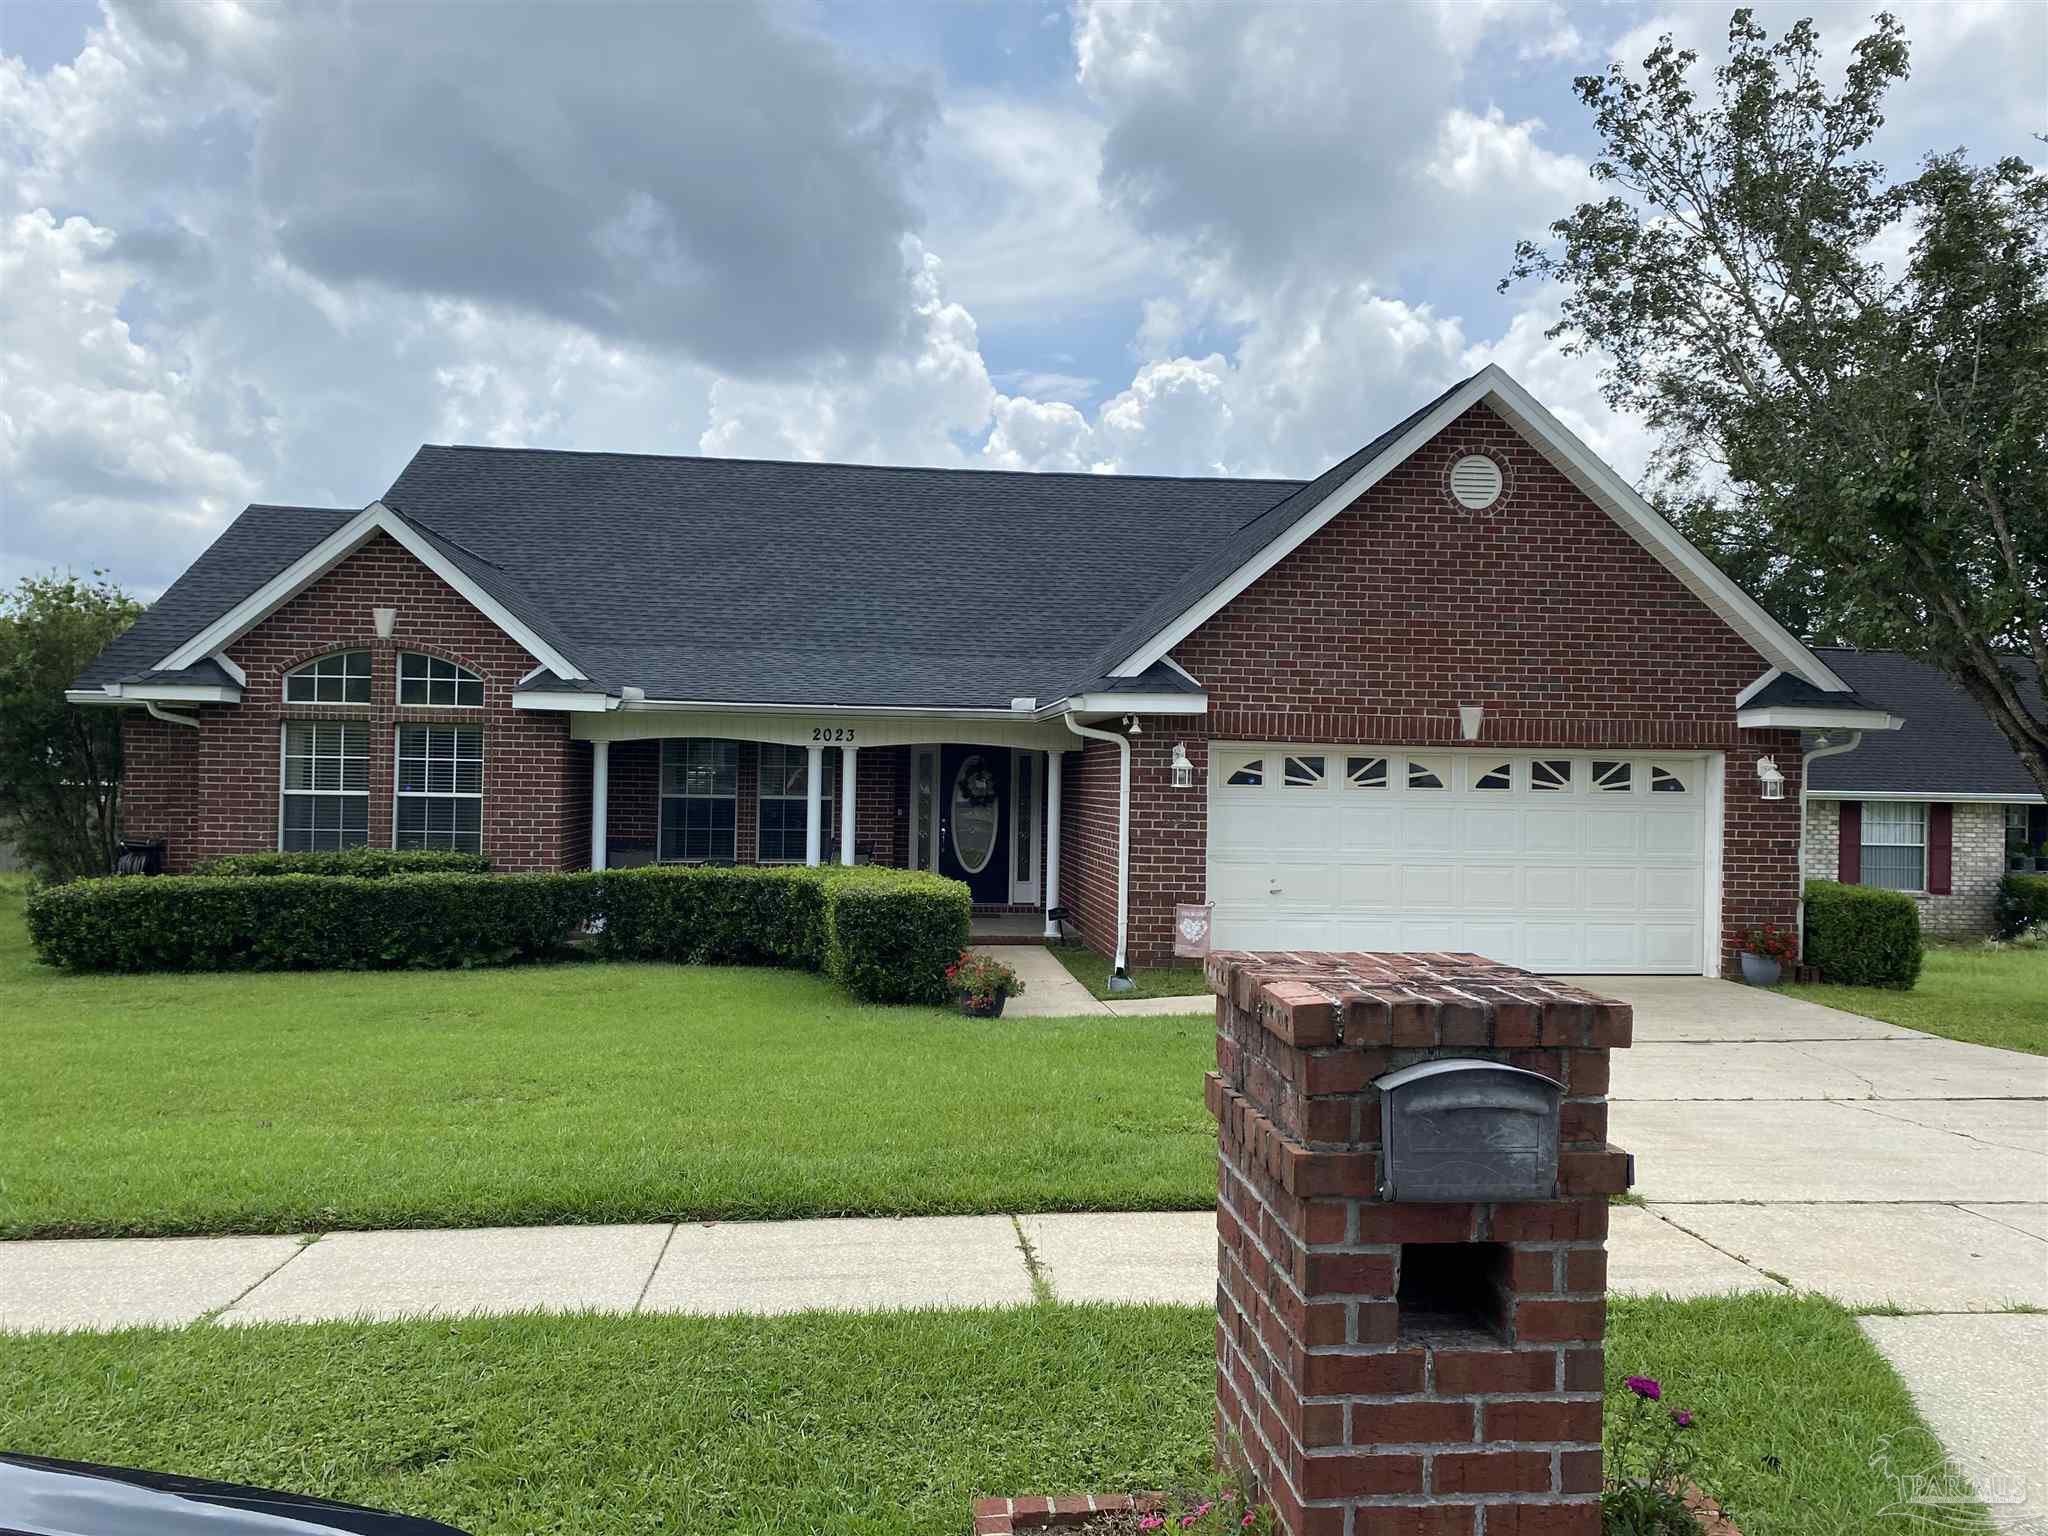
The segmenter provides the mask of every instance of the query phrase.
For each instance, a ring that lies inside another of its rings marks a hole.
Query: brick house
[[[355,845],[481,848],[502,869],[609,867],[653,861],[877,862],[965,879],[981,912],[1052,915],[1122,963],[1155,964],[1173,953],[1178,907],[1232,949],[1469,950],[1542,971],[1721,973],[1750,924],[1795,922],[1799,892],[1802,730],[1890,730],[1900,722],[1766,615],[1500,368],[1491,367],[1453,387],[1311,482],[1042,475],[424,446],[381,500],[361,510],[252,506],[73,687],[74,702],[125,709],[125,834],[163,839],[171,871],[222,851]]]
[[[1816,652],[1843,678],[1905,716],[1908,723],[1899,731],[1865,739],[1845,755],[1812,755],[1805,792],[1807,821],[1805,870],[1810,877],[1902,889],[1916,899],[1924,932],[1945,937],[1969,937],[1992,931],[1998,883],[2006,872],[2048,873],[2048,803],[2005,738],[1977,704],[1934,668],[1894,653],[1822,648]],[[2027,661],[2014,659],[2021,686],[2038,709],[2040,682]]]

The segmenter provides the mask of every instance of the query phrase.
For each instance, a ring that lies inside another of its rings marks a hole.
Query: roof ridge
[[[499,445],[425,442],[420,448],[470,453],[511,453],[569,457],[638,459],[669,463],[757,464],[783,467],[851,469],[893,473],[1028,477],[1035,479],[1074,479],[1096,481],[1141,480],[1173,483],[1306,485],[1310,480],[1298,477],[1236,475],[1181,475],[1053,470],[1023,470],[995,467],[879,464],[840,460],[795,460],[760,457],[695,454],[662,454],[614,450],[585,450],[519,445]]]

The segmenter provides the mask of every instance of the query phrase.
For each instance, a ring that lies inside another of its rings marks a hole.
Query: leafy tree
[[[90,581],[71,576],[26,577],[10,592],[0,592],[0,835],[11,839],[32,870],[45,879],[58,880],[111,871],[117,833],[117,800],[121,769],[119,711],[67,706],[63,690],[143,609],[99,572]]]
[[[2048,717],[2015,658],[2027,657],[2048,676],[2048,179],[2017,155],[1978,167],[1959,151],[1928,156],[1910,179],[1895,180],[1868,154],[1888,89],[1909,70],[1904,29],[1886,14],[1856,46],[1837,92],[1822,83],[1819,36],[1805,20],[1774,42],[1745,8],[1732,17],[1727,59],[1696,92],[1695,55],[1664,36],[1634,77],[1620,65],[1574,82],[1604,145],[1592,174],[1613,190],[1550,226],[1554,244],[1520,241],[1503,289],[1522,279],[1561,285],[1562,317],[1550,333],[1571,351],[1599,353],[1609,404],[1641,415],[1660,436],[1650,486],[1679,526],[1807,635],[1903,651],[1939,667],[1985,709],[2048,792]]]

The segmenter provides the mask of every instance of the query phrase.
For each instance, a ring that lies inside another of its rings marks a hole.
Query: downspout
[[[165,723],[197,729],[201,724],[194,718],[169,712],[160,707],[156,702],[144,700],[144,707],[150,716]]]
[[[1114,744],[1120,752],[1116,941],[1114,963],[1108,986],[1110,992],[1127,992],[1135,989],[1127,969],[1127,910],[1129,863],[1131,765],[1130,743],[1126,736],[1080,724],[1071,713],[1062,717],[1070,731],[1078,736]]]
[[[1860,746],[1863,735],[1862,730],[1854,730],[1844,742],[1817,747],[1801,754],[1800,817],[1798,839],[1798,884],[1799,896],[1796,912],[1796,930],[1799,937],[1801,959],[1804,960],[1804,887],[1806,879],[1805,858],[1808,835],[1809,807],[1809,769],[1814,761],[1854,750]]]

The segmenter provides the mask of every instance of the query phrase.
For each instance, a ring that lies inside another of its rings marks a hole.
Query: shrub
[[[592,915],[597,887],[589,874],[417,874],[367,881],[308,876],[107,878],[78,882],[33,893],[26,906],[30,937],[44,963],[78,971],[173,971],[450,968],[541,958],[558,952]]]
[[[270,852],[224,855],[202,861],[192,870],[196,876],[244,878],[295,874],[365,878],[384,878],[401,874],[446,873],[488,873],[491,861],[483,855],[440,850],[383,850],[359,848],[340,851],[310,852]]]
[[[308,873],[95,879],[35,892],[26,904],[30,938],[44,963],[75,971],[175,971],[445,968],[528,961],[559,955],[579,931],[594,927],[596,951],[607,958],[785,966],[825,971],[861,1001],[942,1002],[947,996],[946,971],[967,943],[970,901],[966,886],[931,875],[882,869],[673,868],[522,874],[388,873],[377,879],[336,879]]]
[[[2011,873],[2002,877],[1998,890],[1996,906],[1997,935],[2002,938],[2015,938],[2033,926],[2048,929],[2048,875]]]
[[[859,867],[829,875],[823,970],[857,999],[873,1002],[944,1003],[950,995],[946,972],[968,945],[972,898],[966,885],[931,874]]]
[[[612,958],[706,964],[756,964],[821,969],[826,940],[826,872],[807,868],[650,867],[603,873],[599,906],[605,921],[597,943],[601,953]]]
[[[1805,961],[1819,968],[1827,982],[1905,990],[1914,987],[1923,960],[1917,905],[1907,894],[1882,889],[1815,880],[1806,882]]]

